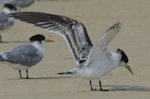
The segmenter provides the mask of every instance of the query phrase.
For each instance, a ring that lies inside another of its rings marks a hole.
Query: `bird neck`
[[[115,52],[112,52],[111,54],[112,60],[113,60],[115,65],[118,66],[120,66],[121,55]]]
[[[35,41],[31,43],[33,46],[43,53],[44,51],[44,42]]]
[[[4,9],[3,7],[3,12],[7,13],[8,14],[12,13],[11,12],[10,9],[5,7]]]
[[[16,10],[13,10],[7,7],[4,7],[3,9],[3,13],[4,12],[8,14],[20,12],[22,10],[18,7],[16,7]]]

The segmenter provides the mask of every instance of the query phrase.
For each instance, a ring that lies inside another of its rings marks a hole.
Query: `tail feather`
[[[0,55],[0,61],[7,61],[7,59],[2,55]]]
[[[76,67],[76,68],[69,70],[69,71],[57,73],[58,75],[71,74],[78,74],[80,70],[80,68]]]
[[[67,71],[69,72],[64,72],[56,73],[59,75],[69,74],[73,74],[75,73],[71,72]]]

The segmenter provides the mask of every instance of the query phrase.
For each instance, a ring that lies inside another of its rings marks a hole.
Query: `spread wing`
[[[10,14],[10,17],[11,16],[22,21],[24,21],[28,23],[34,24],[34,25],[42,28],[49,31],[49,32],[53,32],[62,36],[66,41],[74,57],[75,61],[77,65],[85,61],[86,60],[92,46],[92,44],[87,33],[85,26],[81,23],[77,21],[70,18],[65,17],[63,16],[50,14],[37,12],[20,12],[22,13],[18,13]]]
[[[106,55],[110,54],[109,53],[108,50],[108,46],[110,42],[116,34],[117,34],[121,27],[121,23],[119,22],[113,25],[109,28],[108,28],[104,34],[97,42],[92,48],[90,52],[89,57],[85,66],[91,62],[97,60],[101,60],[106,59]]]

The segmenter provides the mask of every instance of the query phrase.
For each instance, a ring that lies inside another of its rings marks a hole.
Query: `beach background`
[[[56,41],[52,43],[46,43],[45,48],[45,54],[44,58],[40,63],[33,67],[29,69],[29,76],[33,79],[20,79],[18,71],[14,70],[10,66],[0,63],[0,99],[65,99],[142,99],[150,97],[150,48],[149,44],[150,40],[150,0],[52,0],[46,1],[42,0],[35,3],[31,6],[21,10],[24,11],[32,11],[43,12],[61,15],[69,17],[77,20],[83,23],[86,27],[90,38],[93,44],[101,37],[108,27],[112,25],[117,22],[122,22],[122,28],[112,41],[109,46],[110,51],[114,51],[118,48],[123,49],[127,54],[129,58],[129,64],[135,73],[133,77],[124,67],[120,68],[117,68],[111,72],[101,79],[103,88],[108,89],[115,89],[116,91],[101,92],[99,91],[90,91],[89,81],[78,78],[74,75],[57,75],[57,73],[71,69],[75,66],[74,60],[69,58],[71,58],[71,54],[66,43],[64,39],[58,35],[45,31],[42,29],[26,23],[18,21],[16,23],[10,30],[5,32],[2,36],[4,43],[0,43],[0,51],[7,51],[19,45],[27,43],[29,37],[35,34],[41,34],[45,35],[49,39]],[[93,81],[93,87],[99,88],[97,81]],[[25,71],[23,71],[23,76],[25,76]],[[0,6],[2,9],[2,4]]]

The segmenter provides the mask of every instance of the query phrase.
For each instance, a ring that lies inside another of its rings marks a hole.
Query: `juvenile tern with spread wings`
[[[91,88],[91,90],[95,90],[92,86],[92,80],[96,79],[99,80],[100,90],[103,91],[107,91],[103,89],[102,90],[101,80],[100,82],[101,77],[102,77],[117,67],[122,66],[126,67],[132,75],[133,73],[131,69],[128,65],[128,58],[124,51],[118,48],[115,52],[110,53],[108,50],[108,46],[110,42],[113,38],[118,32],[120,30],[121,26],[120,22],[117,23],[111,26],[98,41],[93,47],[93,45],[90,40],[87,33],[85,26],[81,23],[73,19],[58,15],[36,12],[22,12],[20,13],[10,14],[10,16],[15,17],[15,18],[25,22],[30,23],[49,31],[49,32],[53,32],[62,36],[63,36],[67,43],[74,57],[75,62],[77,66],[73,69],[70,70],[66,72],[58,73],[61,74],[77,74],[89,80]]]

